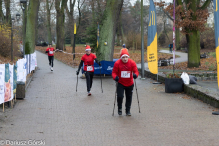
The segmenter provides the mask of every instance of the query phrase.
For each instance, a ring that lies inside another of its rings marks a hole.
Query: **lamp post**
[[[23,25],[22,29],[23,37],[23,42],[22,40],[23,44],[22,42],[23,48],[23,56],[25,59],[25,42],[26,28],[26,21],[25,12],[27,4],[27,0],[20,0],[21,9],[23,10]]]

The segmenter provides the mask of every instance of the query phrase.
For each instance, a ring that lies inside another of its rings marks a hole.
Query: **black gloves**
[[[79,71],[76,71],[76,75],[80,74],[79,73]]]
[[[100,61],[99,63],[98,63],[100,67],[101,65]]]
[[[116,83],[117,82],[119,81],[119,77],[117,75],[115,78]]]
[[[137,77],[137,76],[134,72],[133,74],[133,78],[136,79]]]

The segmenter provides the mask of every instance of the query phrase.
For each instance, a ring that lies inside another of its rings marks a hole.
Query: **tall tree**
[[[38,30],[39,20],[38,22],[39,14],[40,1],[41,2],[40,0],[37,7],[37,8],[36,12],[37,10],[35,20],[36,24],[35,29],[35,44],[37,44],[38,38]]]
[[[46,0],[46,4],[47,14],[47,30],[48,42],[51,43],[52,43],[51,30],[51,11],[54,1],[55,0],[48,1],[50,0]]]
[[[117,27],[116,23],[119,17],[123,3],[124,0],[106,0],[106,8],[104,12],[103,17],[102,25],[100,28],[100,34],[99,47],[97,51],[97,55],[98,59],[102,60],[111,61],[113,60],[114,47],[115,41],[116,25]]]
[[[37,8],[39,4],[39,0],[33,0],[35,1],[31,0],[33,1],[29,1],[29,3],[27,15],[27,19],[26,32],[25,49],[25,54],[29,54],[34,53],[35,49],[35,34],[36,28],[35,30],[36,24],[36,22],[37,18],[36,20],[37,13],[37,11],[38,13]]]
[[[180,1],[182,0],[177,0],[178,7],[177,5],[176,10],[176,27],[181,28],[182,28],[182,31],[186,36],[187,41],[188,45],[188,67],[198,67],[200,64],[200,31],[204,31],[206,22],[209,15],[207,8],[212,0],[193,0],[187,1],[189,0]],[[169,5],[166,9],[167,9],[171,15],[173,12],[173,5]]]
[[[56,16],[56,35],[57,41],[56,48],[62,50],[63,50],[64,42],[65,44],[64,40],[65,36],[64,38],[65,34],[64,36],[64,27],[65,17],[64,12],[67,1],[68,0],[55,0]]]
[[[69,9],[66,5],[66,10],[69,20],[70,35],[71,40],[71,44],[72,48],[74,44],[74,8],[76,0],[69,0]],[[72,53],[75,53],[75,48],[72,49]]]

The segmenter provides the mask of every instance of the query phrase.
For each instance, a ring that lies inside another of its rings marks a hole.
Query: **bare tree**
[[[51,21],[50,23],[51,19],[51,11],[54,1],[55,0],[46,0],[46,4],[47,14],[47,30],[48,42],[51,43],[52,43],[51,30]],[[49,4],[50,2],[50,6]]]
[[[57,49],[63,50],[64,42],[64,23],[65,19],[64,12],[67,1],[68,0],[55,0],[56,16],[56,31],[57,41],[56,48],[59,48]]]
[[[29,3],[27,15],[27,19],[26,32],[25,49],[25,54],[29,54],[34,53],[35,47],[35,42],[36,20],[38,9],[39,4],[39,0],[33,0],[35,1],[30,1]]]
[[[69,26],[70,32],[71,44],[72,48],[73,46],[72,53],[75,53],[75,48],[73,47],[74,41],[74,8],[76,1],[77,0],[69,0],[69,9],[66,5],[66,12],[68,16],[69,20]]]

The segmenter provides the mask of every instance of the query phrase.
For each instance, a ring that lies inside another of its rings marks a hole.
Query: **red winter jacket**
[[[96,59],[96,55],[91,53],[90,55],[84,54],[81,59],[84,63],[84,71],[94,72],[94,60]],[[88,69],[90,70],[87,70]]]
[[[47,54],[48,52],[48,56],[54,56],[54,52],[52,52],[56,50],[53,48],[47,48],[46,51]]]
[[[127,87],[132,85],[134,84],[133,79],[133,74],[134,72],[137,76],[137,78],[139,74],[136,63],[132,60],[130,59],[129,58],[127,63],[123,63],[121,59],[120,59],[116,61],[113,68],[112,75],[112,76],[115,81],[115,77],[117,76],[119,77],[119,81],[117,81],[123,85],[123,86],[127,86]]]

